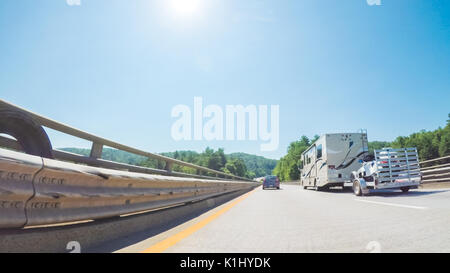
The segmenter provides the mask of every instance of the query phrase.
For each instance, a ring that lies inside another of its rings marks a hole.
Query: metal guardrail
[[[174,177],[115,170],[95,167],[59,161],[26,154],[0,148],[0,228],[17,228],[40,225],[47,225],[85,220],[92,220],[142,212],[201,200],[227,193],[254,188],[260,185],[259,183]]]
[[[450,163],[447,161],[450,161],[450,156],[447,156],[420,162],[421,168],[422,178],[422,183],[433,183],[446,182],[450,182]],[[431,163],[442,163],[440,164],[434,165],[426,167],[421,166],[429,164]]]
[[[92,143],[91,153],[89,157],[74,154],[58,150],[52,150],[54,158],[56,159],[81,163],[99,167],[112,168],[138,172],[165,175],[176,176],[202,178],[211,179],[211,177],[201,174],[213,174],[217,176],[213,179],[229,179],[246,180],[250,181],[249,179],[226,173],[161,155],[144,151],[128,146],[103,138],[94,135],[47,118],[0,99],[0,110],[10,110],[24,114],[30,117],[41,126],[47,127],[66,134],[93,142]],[[103,160],[101,158],[102,152],[104,145],[134,154],[165,162],[165,170],[151,168],[147,168]],[[15,149],[20,149],[21,147],[16,141],[0,136],[0,146]],[[191,168],[197,170],[199,175],[176,172],[172,170],[174,164]]]
[[[245,178],[222,172],[164,156],[147,152],[90,134],[39,115],[4,101],[0,100],[0,118],[1,132],[6,132],[14,136],[17,140],[0,136],[0,146],[13,150],[0,149],[0,228],[16,228],[91,220],[133,214],[203,200],[227,193],[251,189],[260,185]],[[53,149],[42,126],[93,142],[89,157]],[[100,159],[104,145],[120,150],[165,162],[165,170],[131,165]],[[190,174],[172,171],[174,164],[195,169],[200,174]],[[215,174],[216,177],[206,176],[202,174]],[[28,155],[17,151],[28,151]]]

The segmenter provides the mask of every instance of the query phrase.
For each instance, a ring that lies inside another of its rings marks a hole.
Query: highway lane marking
[[[416,209],[427,209],[426,207],[418,206],[405,205],[401,204],[391,203],[383,202],[373,201],[358,199],[353,199],[356,201],[371,203],[376,204],[386,205],[400,207]]]
[[[143,253],[160,253],[164,251],[170,247],[174,245],[183,239],[189,236],[217,218],[226,212],[253,193],[256,190],[253,190],[239,197],[227,204],[222,208],[213,214],[193,225],[183,230],[178,233],[155,244],[142,252]]]

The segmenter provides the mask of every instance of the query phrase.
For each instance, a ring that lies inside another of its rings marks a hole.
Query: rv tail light
[[[329,165],[328,168],[331,169],[335,169],[335,165]]]

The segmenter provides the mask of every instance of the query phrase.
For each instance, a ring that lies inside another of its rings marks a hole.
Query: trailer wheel
[[[362,191],[361,186],[359,180],[355,180],[353,183],[353,191],[356,196],[362,196]]]
[[[52,153],[52,147],[49,139],[44,129],[26,114],[19,112],[7,110],[2,110],[0,113],[0,132],[14,137],[21,146],[25,153],[46,158],[53,158]]]
[[[401,190],[403,193],[407,193],[408,192],[410,188],[408,187],[402,187]]]

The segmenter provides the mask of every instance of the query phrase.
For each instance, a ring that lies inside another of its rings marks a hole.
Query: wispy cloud
[[[80,6],[81,4],[81,0],[66,0],[67,5],[72,6]]]

